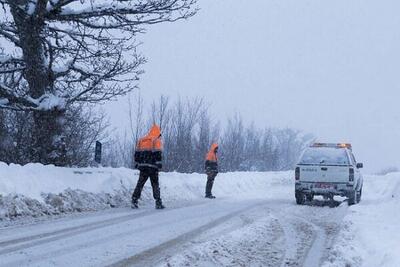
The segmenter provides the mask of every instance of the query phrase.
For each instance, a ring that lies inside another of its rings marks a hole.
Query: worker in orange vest
[[[132,208],[138,208],[138,201],[140,198],[142,190],[149,177],[151,182],[153,192],[153,196],[155,200],[155,205],[156,209],[163,209],[165,208],[162,202],[160,194],[159,181],[159,171],[162,167],[162,155],[163,145],[161,139],[161,131],[159,125],[154,125],[151,129],[149,133],[145,136],[139,139],[135,152],[135,167],[140,170],[139,178],[135,189],[132,196]]]
[[[214,143],[213,143],[210,150],[209,151],[206,156],[205,166],[205,170],[207,175],[207,181],[205,193],[205,197],[208,198],[213,199],[216,197],[214,196],[213,196],[211,191],[213,186],[214,180],[218,173],[218,160],[217,156],[218,148],[218,144]]]

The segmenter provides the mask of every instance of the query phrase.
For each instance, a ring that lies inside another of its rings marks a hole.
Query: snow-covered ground
[[[400,213],[400,173],[394,173],[383,176],[365,176],[362,204],[350,207],[341,199],[333,205],[318,199],[304,206],[297,206],[294,201],[293,172],[258,173],[254,172],[221,174],[217,177],[213,192],[218,198],[214,200],[204,199],[205,176],[200,174],[160,173],[160,180],[162,197],[167,206],[167,210],[159,211],[154,210],[150,184],[146,184],[139,211],[128,208],[131,193],[138,177],[138,173],[129,169],[95,168],[71,169],[31,164],[24,166],[0,164],[0,266],[47,266],[51,265],[90,266],[321,266],[329,267],[344,266],[400,266]]]
[[[358,205],[350,207],[347,214],[343,220],[342,229],[337,238],[328,262],[323,267],[344,266],[357,266],[374,267],[378,266],[393,267],[400,266],[400,173],[392,173],[384,176],[370,175],[365,177],[362,202]]]
[[[8,165],[0,162],[0,221],[25,217],[36,217],[70,212],[93,211],[105,209],[112,207],[125,207],[130,205],[130,198],[139,175],[138,171],[124,168],[63,168],[38,164],[29,164],[22,167],[14,164]],[[238,173],[220,174],[213,192],[221,197],[260,198],[279,196],[278,187],[290,185],[291,172],[261,173],[253,172],[251,173]],[[160,173],[160,187],[163,200],[168,202],[196,200],[204,196],[205,174]],[[142,196],[142,202],[147,205],[152,199],[152,193],[150,181],[145,186]]]

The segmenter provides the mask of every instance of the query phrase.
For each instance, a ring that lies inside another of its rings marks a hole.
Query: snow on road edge
[[[29,164],[22,166],[13,164],[9,165],[0,162],[0,220],[7,220],[22,217],[35,217],[70,212],[93,211],[116,207],[124,207],[129,205],[132,191],[138,178],[138,171],[124,168],[66,168],[37,164]],[[272,197],[277,195],[271,194],[271,186],[285,186],[292,185],[292,172],[273,172],[265,173],[250,172],[246,173],[227,173],[218,175],[213,192],[220,197],[239,196],[243,198]],[[206,179],[204,174],[160,173],[160,183],[162,198],[167,202],[179,200],[195,200],[204,196],[204,188]],[[152,202],[151,184],[147,182],[142,195],[142,202]]]
[[[341,229],[328,259],[323,265],[323,267],[355,266],[372,267],[380,266],[391,267],[396,267],[400,266],[400,258],[398,253],[400,250],[400,189],[400,173],[392,173],[384,176],[366,176],[364,179],[363,200],[359,205],[351,206],[348,213],[344,218]]]

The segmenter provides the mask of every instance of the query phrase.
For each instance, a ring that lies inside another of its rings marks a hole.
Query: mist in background
[[[390,166],[400,166],[399,148],[400,144],[400,84],[400,15],[400,1],[344,1],[310,1],[288,0],[283,1],[259,0],[250,1],[238,0],[199,0],[200,12],[188,21],[153,26],[145,35],[140,36],[143,43],[140,48],[148,60],[140,82],[141,94],[147,104],[162,94],[175,98],[200,96],[210,103],[210,111],[222,124],[235,112],[239,112],[248,123],[253,122],[257,125],[264,126],[296,128],[315,135],[322,142],[351,142],[358,161],[363,162],[367,172],[375,172]],[[127,99],[123,98],[104,106],[110,115],[112,125],[121,130],[128,126]]]

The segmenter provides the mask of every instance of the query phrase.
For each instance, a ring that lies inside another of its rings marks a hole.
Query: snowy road
[[[340,218],[344,216],[347,204],[336,208],[322,207],[316,201],[314,206],[295,206],[291,194],[282,199],[241,199],[225,198],[214,200],[201,200],[179,205],[169,202],[169,208],[162,211],[153,210],[153,207],[146,207],[140,210],[121,209],[71,218],[60,219],[38,224],[0,229],[0,266],[44,266],[49,265],[68,266],[183,266],[271,266],[319,266],[338,230]]]
[[[162,194],[168,208],[162,211],[154,210],[150,184],[146,185],[142,197],[141,209],[116,208],[110,209],[111,203],[122,206],[129,201],[130,194],[138,176],[136,172],[128,169],[71,169],[37,165],[21,166],[9,166],[0,174],[0,266],[268,266],[377,267],[400,267],[399,249],[400,245],[400,213],[396,212],[400,207],[400,173],[393,173],[382,176],[365,174],[362,203],[350,207],[344,202],[329,203],[317,199],[305,206],[296,206],[294,199],[293,172],[245,173],[222,173],[218,176],[213,191],[219,197],[215,200],[203,199],[205,176],[200,174],[162,173],[160,181]],[[48,192],[44,196],[51,196],[56,200],[53,205],[41,196],[41,192]],[[97,212],[79,212],[75,211],[98,210]]]

